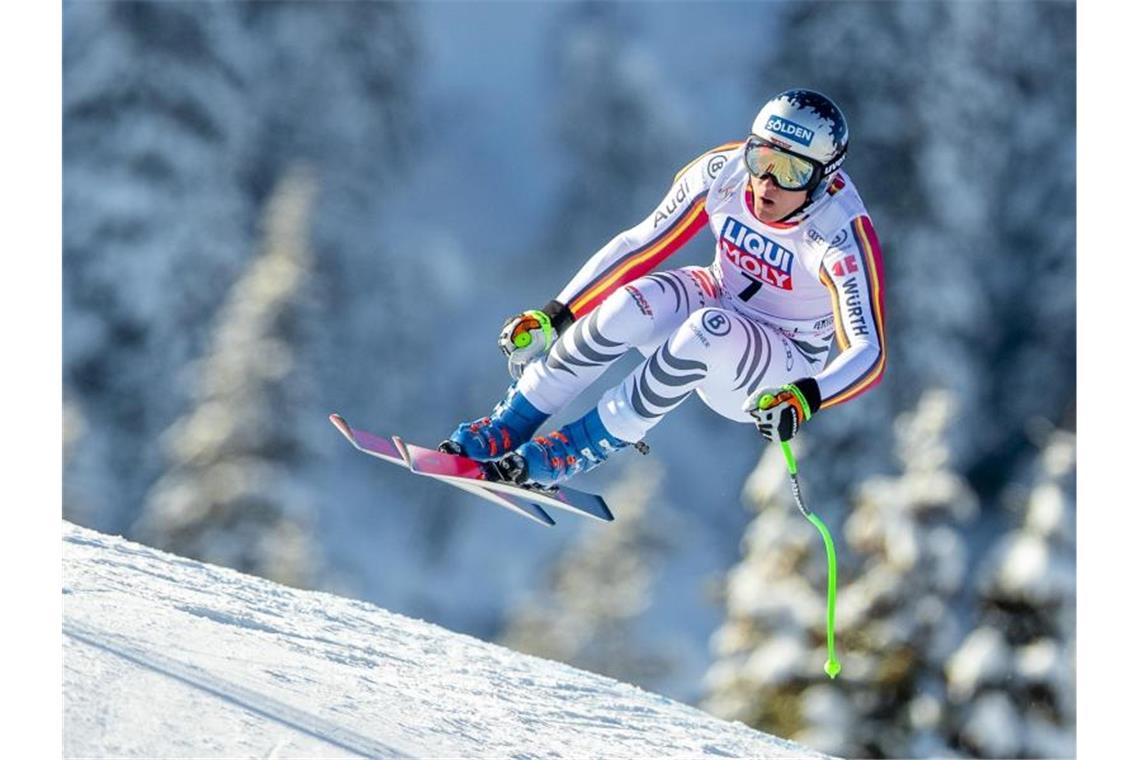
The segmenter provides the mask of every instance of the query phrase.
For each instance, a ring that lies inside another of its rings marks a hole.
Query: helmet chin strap
[[[784,217],[775,221],[778,223],[784,223],[792,221],[804,211],[809,206],[814,202],[808,197],[803,203]]]
[[[800,206],[778,221],[780,223],[795,221],[801,215],[806,216],[809,209],[824,196],[827,188],[836,176],[846,152],[846,146],[827,166],[831,168],[830,173],[825,174],[807,194],[804,201]]]
[[[801,215],[806,216],[807,211],[825,194],[826,188],[830,182],[831,178],[830,176],[825,183],[822,179],[806,195],[803,203],[784,217],[776,221],[779,223],[784,223],[797,220]]]

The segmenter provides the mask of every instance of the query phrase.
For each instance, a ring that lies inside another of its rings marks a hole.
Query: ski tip
[[[578,504],[578,510],[582,515],[601,522],[613,522],[615,517],[606,504],[600,497],[597,497],[595,503],[588,505],[588,509]]]
[[[557,498],[573,511],[577,512],[582,515],[601,522],[613,522],[616,518],[603,498],[598,495],[569,488],[563,487],[556,490]]]
[[[351,429],[345,419],[337,413],[331,413],[329,417],[330,422],[347,438],[351,441],[354,439]]]
[[[599,510],[602,520],[606,522],[610,522],[614,521],[615,517],[607,505],[603,500],[599,499]]]

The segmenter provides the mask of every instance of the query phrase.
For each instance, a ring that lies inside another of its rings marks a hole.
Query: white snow
[[[513,651],[357,601],[289,587],[168,554],[66,523],[63,527],[64,757],[340,757],[363,756],[462,757],[684,757],[818,758],[824,755],[611,679]]]

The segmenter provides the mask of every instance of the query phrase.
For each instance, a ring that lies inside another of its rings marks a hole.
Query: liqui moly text
[[[728,261],[764,283],[786,290],[792,290],[792,281],[791,272],[794,258],[792,252],[730,216],[726,220],[719,236],[718,246],[720,251]]]

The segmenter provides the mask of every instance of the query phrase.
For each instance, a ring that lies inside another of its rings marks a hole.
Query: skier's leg
[[[665,340],[692,311],[715,300],[715,289],[712,278],[700,268],[691,267],[642,277],[614,292],[594,311],[571,326],[559,339],[546,357],[529,365],[518,382],[488,417],[461,424],[444,445],[449,450],[482,460],[498,457],[529,439],[547,418],[561,410],[631,348],[657,344]]]
[[[544,361],[536,361],[526,369],[517,387],[529,401],[549,414],[556,414],[601,376],[610,365],[632,348],[654,348],[668,338],[694,310],[717,302],[714,280],[701,267],[688,267],[644,276],[616,291],[584,319],[574,324],[556,343]]]
[[[604,461],[610,453],[644,437],[645,433],[695,390],[714,411],[740,423],[753,421],[742,408],[747,397],[763,384],[778,385],[808,373],[804,360],[775,329],[720,308],[703,308],[690,315],[672,335],[620,384],[606,392],[595,409],[549,436],[537,438],[523,446],[505,462],[512,477],[523,477],[549,486]]]
[[[620,384],[604,393],[598,407],[601,422],[621,440],[640,440],[663,416],[681,403],[694,391],[718,414],[734,421],[752,423],[752,418],[742,408],[748,397],[763,385],[779,385],[811,373],[803,357],[780,332],[769,326],[723,309],[708,309],[694,313],[669,340]]]

